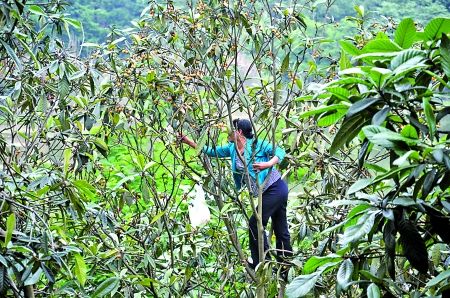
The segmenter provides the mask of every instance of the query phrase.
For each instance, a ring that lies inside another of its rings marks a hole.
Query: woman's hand
[[[279,162],[279,158],[276,156],[273,157],[273,158],[266,162],[256,162],[252,164],[254,170],[259,171],[272,167]]]
[[[179,135],[177,136],[180,143],[184,143],[188,145],[193,148],[196,148],[197,146],[196,142],[195,142],[185,135],[181,134],[177,134]]]
[[[253,168],[255,171],[259,171],[269,168],[273,166],[271,162],[269,161],[267,162],[256,162],[252,164]]]

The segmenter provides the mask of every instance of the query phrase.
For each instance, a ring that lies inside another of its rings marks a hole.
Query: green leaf
[[[63,172],[65,177],[67,177],[69,167],[70,163],[70,159],[72,155],[72,149],[70,148],[66,148],[63,153],[64,157]]]
[[[304,264],[303,271],[304,274],[309,274],[313,272],[318,268],[324,265],[331,263],[336,264],[334,263],[342,261],[342,257],[338,255],[334,254],[331,254],[327,256],[313,256]]]
[[[342,245],[344,246],[350,243],[356,242],[357,241],[363,237],[368,233],[369,233],[373,226],[375,221],[376,212],[369,212],[364,214],[359,218],[357,223],[353,226],[351,226],[344,231],[344,234],[342,239],[341,240]]]
[[[35,68],[39,70],[40,68],[41,70],[41,66],[37,58],[25,41],[18,37],[18,34],[16,34],[17,39],[25,49],[28,53],[34,62],[35,64]]]
[[[317,281],[320,276],[321,272],[314,272],[314,273],[306,275],[301,275],[296,277],[286,288],[286,296],[289,298],[293,298],[302,297],[308,294],[314,287]]]
[[[16,225],[16,222],[15,213],[11,213],[7,218],[6,227],[7,228],[5,238],[5,248],[11,240],[12,239],[12,235]]]
[[[368,53],[381,52],[379,53],[388,52],[396,52],[402,50],[402,48],[388,39],[373,39],[366,44],[363,49],[362,48],[363,53]]]
[[[34,14],[39,15],[46,16],[46,14],[42,8],[40,6],[36,5],[30,5],[29,7],[29,11]]]
[[[440,47],[440,54],[442,59],[441,62],[442,68],[448,79],[450,79],[450,41],[446,34],[443,34],[442,37]]]
[[[339,104],[335,104],[333,105],[325,106],[321,106],[313,109],[309,111],[302,113],[298,116],[299,118],[300,119],[315,115],[324,113],[325,112],[339,110],[343,109],[347,110],[348,106],[347,105]]]
[[[447,270],[442,272],[437,276],[430,280],[426,285],[427,287],[431,287],[434,286],[447,279],[450,278],[450,269]],[[446,283],[447,285],[447,280]]]
[[[42,274],[43,273],[42,268],[39,267],[33,274],[30,274],[24,282],[24,286],[34,285],[34,284],[38,283]]]
[[[409,197],[397,197],[399,198],[395,198],[392,202],[393,205],[406,206],[404,207],[413,206],[417,205],[417,203],[413,198]]]
[[[405,143],[410,146],[418,145],[416,144],[420,141],[416,139],[407,138],[395,132],[393,132],[385,128],[377,126],[369,125],[363,128],[363,132],[370,142],[379,146],[389,149],[396,149],[400,145],[397,143],[401,142]]]
[[[339,62],[339,67],[340,71],[345,70],[343,69],[347,69],[351,67],[352,67],[351,61],[350,60],[347,56],[345,52],[346,51],[341,51],[341,54]]]
[[[366,125],[367,121],[362,113],[360,113],[350,118],[346,118],[336,134],[331,145],[330,150],[330,154],[332,155],[336,153],[338,149],[339,149],[346,143],[350,141],[358,134],[362,127]]]
[[[409,72],[413,71],[419,68],[424,68],[429,66],[425,64],[426,58],[422,56],[417,55],[408,60],[403,63],[398,65],[397,67],[393,69],[394,80],[398,78],[402,75]]]
[[[201,134],[199,138],[199,141],[197,142],[197,146],[195,150],[195,155],[201,154],[200,153],[205,145],[208,139],[208,134],[207,130],[204,130]]]
[[[376,284],[372,283],[368,286],[367,291],[367,297],[370,298],[380,298],[380,294],[381,295],[379,287]]]
[[[356,56],[360,54],[361,52],[354,44],[349,41],[341,40],[339,43],[342,49],[347,53],[352,56]]]
[[[338,270],[337,275],[337,281],[343,290],[346,290],[350,281],[353,271],[354,267],[352,261],[349,259],[345,259],[341,264],[341,265]]]
[[[418,135],[417,131],[413,125],[409,124],[405,126],[404,126],[401,131],[401,135],[405,137],[414,139],[418,139]]]
[[[108,294],[109,294],[115,290],[119,287],[120,282],[119,278],[115,277],[111,277],[102,282],[96,289],[94,293],[92,295],[93,298],[102,297]]]
[[[74,27],[75,29],[80,30],[82,29],[82,23],[79,21],[75,19],[69,18],[64,18],[64,21]]]
[[[356,224],[363,213],[365,211],[370,208],[370,205],[368,204],[364,201],[361,201],[363,202],[351,209],[349,213],[347,214],[347,218],[344,222],[344,230],[347,228]],[[356,200],[351,200],[354,201],[358,201]]]
[[[390,64],[391,68],[392,71],[409,60],[415,57],[419,57],[426,58],[426,52],[421,50],[415,49],[408,49],[400,52],[392,59]]]
[[[290,54],[288,53],[284,58],[282,62],[281,68],[281,72],[283,72],[287,71],[287,70],[289,66],[289,62]]]
[[[349,195],[354,193],[365,188],[373,183],[373,179],[369,178],[364,178],[356,181],[348,188],[347,193]]]
[[[151,225],[157,221],[159,219],[165,214],[165,211],[163,211],[159,212],[157,215],[155,215],[150,223],[150,225]]]
[[[412,45],[415,40],[416,30],[414,23],[414,21],[410,18],[406,18],[401,21],[396,30],[394,36],[394,40],[400,47],[404,48],[408,48]]]
[[[87,277],[87,269],[86,264],[83,257],[78,253],[75,253],[74,255],[75,263],[74,272],[75,270],[75,275],[81,286],[84,287]]]
[[[69,94],[70,90],[70,84],[68,79],[66,75],[65,73],[59,81],[58,85],[58,89],[60,96],[60,98],[64,98],[65,97]]]
[[[381,110],[374,114],[374,115],[372,118],[371,124],[374,125],[378,126],[382,124],[386,119],[390,111],[390,107],[386,105]]]
[[[318,121],[317,120],[317,125],[320,127],[326,127],[334,124],[339,121],[342,117],[344,117],[347,111],[345,110],[347,109],[339,109],[334,113],[321,115]]]
[[[24,69],[23,68],[22,64],[20,60],[17,56],[12,48],[6,43],[2,40],[0,38],[0,42],[6,50],[7,54],[13,59],[17,67],[20,72]]]
[[[347,112],[346,117],[351,117],[356,114],[366,109],[381,100],[380,98],[365,98],[365,99],[357,101],[349,108]]]
[[[96,189],[90,184],[85,180],[75,180],[77,181],[73,181],[73,185],[82,193],[88,198],[90,199],[95,197]]]
[[[424,97],[423,100],[423,106],[427,122],[429,130],[429,135],[431,140],[433,140],[436,132],[436,119],[433,110],[429,101],[429,98]]]
[[[450,19],[448,18],[438,18],[431,20],[427,25],[424,30],[424,34],[427,40],[435,40],[441,37],[442,33],[443,33],[447,34],[450,30]]]
[[[326,90],[339,99],[347,102],[349,101],[348,98],[351,94],[349,93],[351,92],[346,89],[341,87],[327,87]]]

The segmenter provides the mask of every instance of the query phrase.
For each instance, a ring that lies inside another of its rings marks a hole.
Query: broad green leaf
[[[366,75],[366,72],[364,70],[359,67],[351,67],[353,68],[349,68],[338,72],[340,73],[337,73],[341,76],[346,75]]]
[[[364,126],[363,131],[366,136],[371,143],[375,144],[388,149],[395,149],[399,146],[397,142],[403,142],[410,146],[416,145],[419,141],[416,139],[407,138],[397,133],[384,128],[377,126],[369,125],[365,127]]]
[[[345,116],[346,112],[347,112],[346,109],[338,109],[335,113],[327,114],[320,116],[320,117],[317,122],[317,125],[320,127],[326,127],[334,124],[338,122],[341,118]]]
[[[351,106],[350,107],[347,112],[346,117],[351,117],[356,114],[368,108],[381,100],[380,98],[366,98],[356,102]]]
[[[401,131],[401,135],[405,137],[414,139],[418,139],[418,135],[417,131],[415,127],[409,124],[403,127]]]
[[[34,14],[39,15],[46,16],[46,13],[45,12],[40,6],[36,5],[30,5],[29,7],[29,11]]]
[[[395,70],[397,68],[401,65],[413,58],[418,57],[426,58],[426,52],[421,50],[415,49],[409,49],[396,53],[396,56],[392,59],[390,64],[391,68],[391,70]]]
[[[341,56],[339,62],[339,70],[341,71],[352,67],[352,65],[350,60],[347,56],[345,52],[346,51],[341,51]]]
[[[393,205],[405,206],[405,207],[417,205],[417,203],[413,198],[409,197],[397,197],[399,198],[395,198],[392,202]]]
[[[358,206],[353,207],[347,215],[346,219],[344,222],[344,230],[349,227],[355,225],[358,221],[363,212],[370,208],[370,206],[366,201],[362,201]],[[354,201],[358,201],[356,200],[351,200]]]
[[[450,79],[450,41],[446,34],[443,34],[442,37],[440,47],[441,62],[442,68],[448,79]]]
[[[69,167],[70,163],[70,159],[72,155],[72,149],[70,148],[66,148],[63,153],[64,157],[63,172],[65,177],[67,177]]]
[[[366,270],[359,270],[359,274],[366,278],[367,279],[373,282],[381,284],[383,283],[383,280],[378,277],[374,275],[370,272]]]
[[[364,52],[362,53],[391,52],[396,52],[402,50],[402,48],[388,39],[373,39],[366,44],[362,50]]]
[[[390,111],[390,107],[386,105],[372,117],[372,119],[371,124],[377,126],[381,125],[386,119]]]
[[[37,70],[41,69],[41,66],[37,58],[30,48],[27,43],[17,36],[17,33],[16,35],[17,39],[25,49],[28,53],[34,62],[35,63],[35,67]]]
[[[326,90],[334,96],[343,101],[348,102],[348,98],[351,94],[349,93],[351,92],[346,89],[341,87],[327,87]]]
[[[88,198],[90,199],[94,198],[96,193],[96,189],[90,184],[85,180],[75,180],[74,182],[73,180],[73,185],[82,193]]]
[[[424,33],[427,40],[435,40],[441,37],[442,33],[446,33],[446,34],[450,32],[450,18],[437,18],[432,20],[425,26]]]
[[[8,217],[6,223],[6,229],[7,227],[5,238],[5,246],[7,246],[10,241],[11,241],[13,232],[15,230],[16,222],[15,213],[11,213]]]
[[[430,139],[433,140],[436,132],[436,119],[433,110],[429,101],[429,98],[424,97],[423,100],[423,108],[425,113],[426,119],[428,126]]]
[[[409,48],[413,43],[415,39],[416,29],[414,23],[414,21],[410,18],[406,18],[401,21],[396,30],[394,36],[394,40],[397,44],[403,48]]]
[[[301,275],[296,277],[292,282],[287,285],[286,290],[286,296],[289,298],[294,298],[306,296],[314,287],[317,281],[320,276],[321,272],[314,272],[314,273],[306,275]]]
[[[315,108],[312,109],[312,110],[302,113],[298,116],[300,119],[315,115],[330,111],[340,110],[344,109],[347,110],[348,106],[349,105],[339,104],[335,104],[333,105],[326,106],[322,106]]]
[[[429,281],[428,282],[426,285],[427,287],[431,287],[436,285],[443,281],[448,279],[449,277],[450,279],[450,269],[447,270],[440,273],[440,274]],[[449,281],[446,281],[446,285],[448,282]]]
[[[337,85],[341,86],[350,85],[361,84],[366,85],[370,85],[370,83],[366,80],[361,78],[355,77],[343,77],[339,79],[330,83],[329,85],[332,86]]]
[[[75,270],[75,275],[81,286],[84,287],[87,277],[87,267],[83,257],[79,253],[75,253],[74,255],[75,263],[74,272]]]
[[[360,54],[361,52],[354,44],[349,41],[341,40],[339,43],[342,49],[347,53],[352,56],[356,56]]]
[[[69,18],[65,18],[62,20],[67,23],[74,27],[75,29],[80,30],[82,29],[82,25],[81,22],[75,19]]]
[[[198,141],[197,146],[195,150],[195,155],[201,154],[200,153],[203,149],[208,139],[208,134],[207,130],[204,130],[200,136]]]
[[[70,84],[68,79],[66,75],[64,74],[60,79],[58,85],[58,90],[61,98],[63,98],[69,95],[70,89]]]
[[[345,259],[341,264],[341,265],[338,270],[337,275],[337,281],[343,290],[346,290],[348,286],[349,281],[350,282],[354,267],[352,261],[349,259]]]
[[[342,257],[338,255],[334,254],[331,254],[327,256],[313,256],[304,264],[303,271],[304,274],[309,274],[313,272],[318,268],[322,266],[331,263],[335,264],[334,263],[342,261]]]
[[[369,212],[364,214],[359,218],[357,223],[353,226],[348,227],[344,232],[344,234],[340,241],[342,244],[344,246],[350,243],[357,241],[366,235],[372,229],[375,220],[376,212]]]
[[[374,67],[369,70],[368,74],[368,78],[377,89],[384,89],[385,84],[388,79],[392,76],[392,71],[388,69],[384,68],[383,68]]]
[[[289,66],[289,59],[290,57],[289,52],[284,58],[282,62],[281,68],[281,72],[284,72],[288,70]]]
[[[150,225],[151,225],[157,221],[159,219],[165,214],[165,211],[163,211],[159,212],[157,215],[155,215],[150,223]]]
[[[424,68],[429,66],[425,64],[426,58],[425,58],[421,56],[415,56],[410,59],[399,65],[394,69],[393,70],[393,75],[395,79],[399,78],[400,76],[412,71],[414,71],[419,68]]]
[[[28,276],[24,283],[25,286],[32,285],[33,285],[39,282],[40,278],[42,274],[43,273],[42,268],[39,267],[36,271]]]
[[[360,113],[350,118],[346,118],[336,134],[331,145],[330,150],[330,154],[334,154],[346,143],[352,140],[360,131],[362,127],[366,125],[368,121],[362,113]]]
[[[393,165],[400,166],[407,162],[410,155],[416,153],[417,155],[417,151],[411,150],[409,151],[408,151],[404,154],[398,158],[393,162]]]
[[[0,41],[1,45],[5,48],[7,53],[14,61],[19,71],[22,72],[23,68],[23,66],[20,60],[17,56],[13,49],[6,43],[2,40],[0,38]]]
[[[365,188],[373,183],[373,179],[368,178],[364,178],[359,180],[358,180],[355,182],[348,188],[347,193],[349,195],[354,193]]]
[[[380,298],[381,295],[379,287],[376,284],[372,283],[368,286],[367,291],[367,297],[370,298]]]
[[[93,298],[102,297],[109,294],[119,287],[120,283],[120,282],[119,278],[115,277],[111,277],[102,282],[96,289],[94,293],[92,295]]]

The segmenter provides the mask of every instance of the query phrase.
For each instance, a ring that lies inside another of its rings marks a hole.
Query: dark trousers
[[[288,188],[286,183],[281,179],[279,179],[266,190],[262,195],[262,222],[265,229],[270,217],[272,220],[272,225],[276,239],[277,258],[280,262],[284,256],[292,256],[292,248],[290,242],[290,237],[286,215],[286,211],[288,195]],[[252,266],[254,269],[259,262],[257,235],[258,235],[256,217],[252,215],[249,221],[249,245],[253,262]],[[270,259],[270,257],[267,253],[268,248],[268,242],[266,234],[264,232],[264,249],[266,253],[266,259]]]

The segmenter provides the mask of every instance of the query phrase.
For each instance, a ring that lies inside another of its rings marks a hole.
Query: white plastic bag
[[[193,227],[197,227],[203,224],[206,224],[210,219],[210,212],[205,200],[205,193],[201,185],[196,184],[194,188],[195,190],[195,196],[191,200],[188,207],[189,213],[190,222]]]

